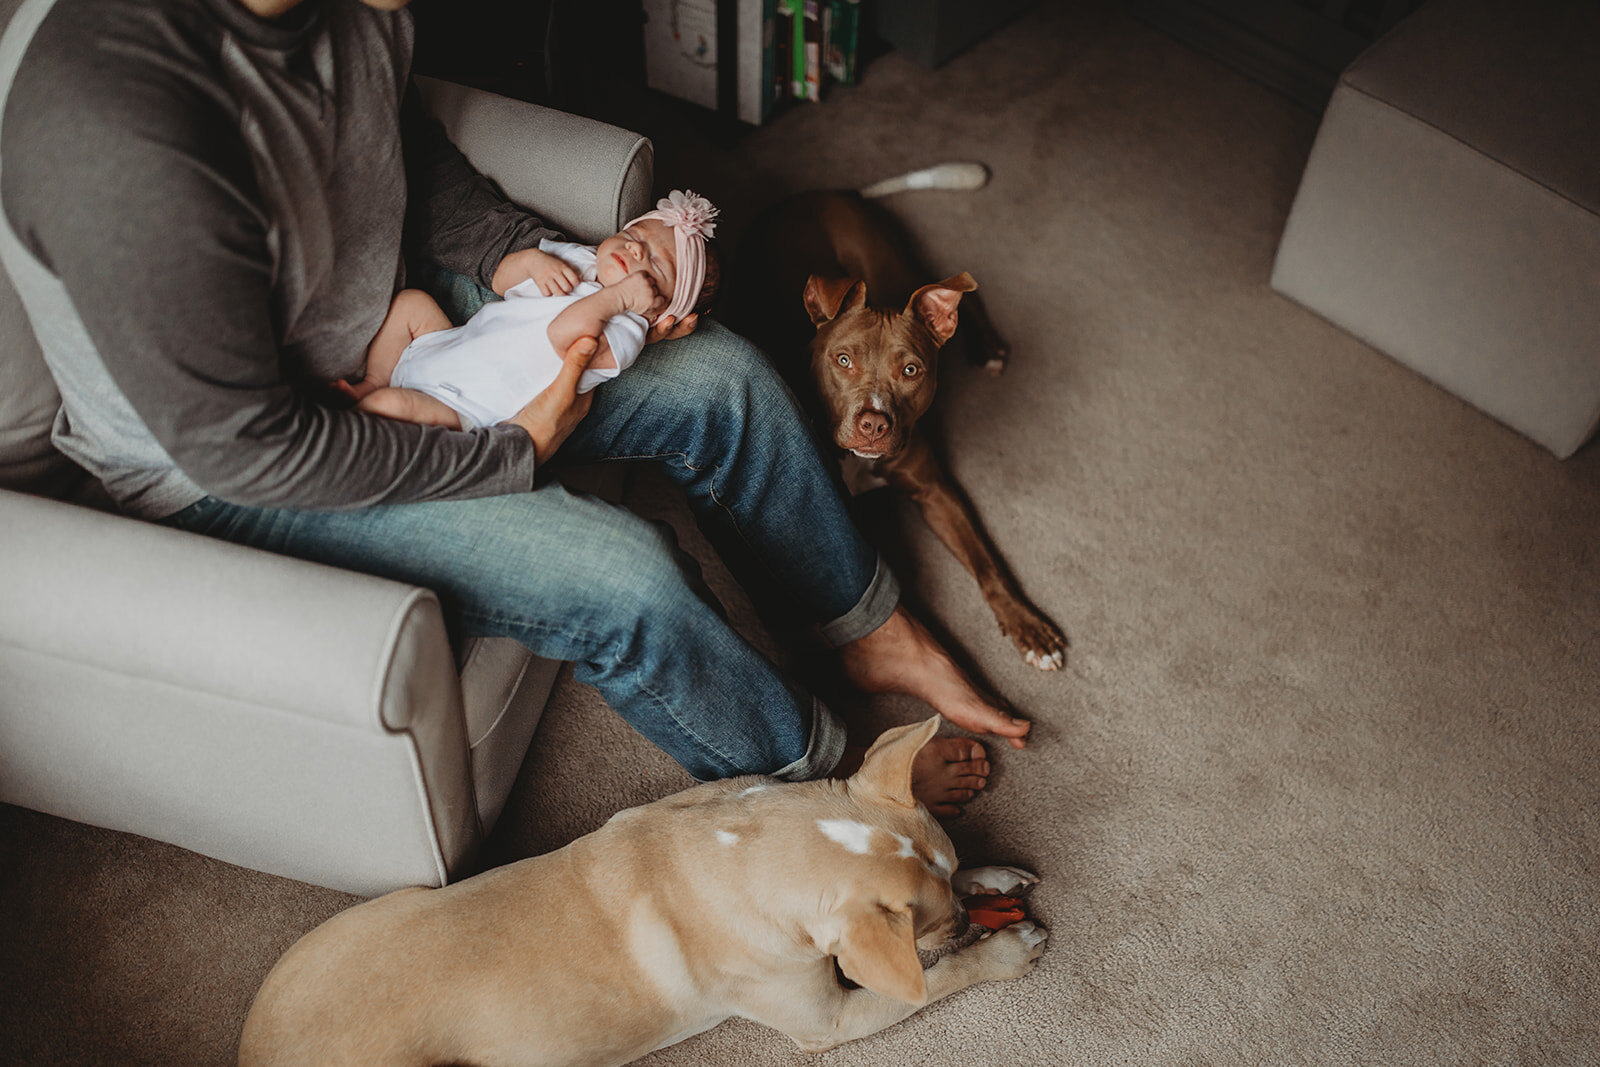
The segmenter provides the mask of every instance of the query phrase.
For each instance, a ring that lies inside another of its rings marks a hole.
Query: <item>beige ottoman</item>
[[[1272,276],[1273,287],[1564,458],[1580,448],[1600,423],[1600,5],[1590,0],[1436,0],[1399,25],[1346,69],[1326,111],[1283,236]]]

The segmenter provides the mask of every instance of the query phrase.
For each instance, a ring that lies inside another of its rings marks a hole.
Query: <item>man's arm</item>
[[[545,227],[540,220],[505,198],[489,180],[476,171],[449,139],[441,124],[426,112],[414,83],[406,91],[402,114],[402,130],[408,186],[406,245],[411,255],[472,278],[504,295],[505,288],[496,284],[496,272],[507,257],[524,250],[536,248],[541,238],[564,239],[557,231]]]
[[[5,126],[4,208],[25,244],[65,288],[109,377],[175,464],[203,489],[226,500],[253,505],[336,508],[526,491],[532,484],[536,453],[528,434],[512,425],[464,435],[320,406],[289,383],[299,369],[279,346],[277,225],[264,207],[255,168],[222,85],[208,82],[207,56],[152,66],[133,47],[112,51],[65,19],[49,19],[42,27],[14,84]],[[355,372],[370,334],[346,313],[368,302],[341,299],[322,313],[339,334],[323,348],[349,352],[347,365],[320,369],[326,378]],[[396,264],[403,187],[396,168],[389,264]],[[398,142],[392,97],[386,122]],[[41,330],[76,330],[76,324],[50,323]]]

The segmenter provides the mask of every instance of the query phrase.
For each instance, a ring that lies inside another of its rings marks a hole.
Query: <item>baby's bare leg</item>
[[[417,390],[383,386],[375,389],[361,398],[357,406],[360,410],[392,419],[427,425],[437,425],[459,430],[462,424],[457,413],[441,401]]]
[[[361,396],[388,384],[406,346],[423,334],[451,328],[451,322],[431,296],[422,290],[406,289],[396,295],[382,324],[367,350],[365,379],[356,389]]]

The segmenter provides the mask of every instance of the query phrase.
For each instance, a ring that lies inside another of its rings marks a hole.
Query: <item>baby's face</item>
[[[601,242],[596,251],[596,277],[602,286],[613,286],[629,274],[643,272],[652,276],[665,306],[670,300],[676,279],[675,258],[675,237],[671,228],[659,220],[649,219],[634,224],[623,231]]]

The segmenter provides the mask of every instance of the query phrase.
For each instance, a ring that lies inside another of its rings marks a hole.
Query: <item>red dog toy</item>
[[[974,924],[996,931],[1027,918],[1022,903],[1015,897],[997,894],[979,894],[966,898],[963,902],[968,912],[969,920]]]

